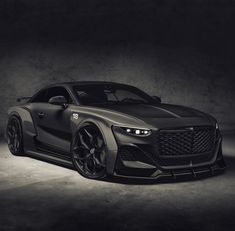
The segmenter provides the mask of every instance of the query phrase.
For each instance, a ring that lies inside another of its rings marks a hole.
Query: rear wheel
[[[106,177],[106,152],[105,143],[101,132],[97,126],[93,124],[87,123],[80,127],[74,139],[72,147],[72,157],[74,165],[76,169],[82,176],[93,179],[100,179]]]
[[[15,116],[11,116],[8,121],[7,128],[7,140],[9,149],[12,154],[15,155],[19,156],[24,154],[23,145],[23,134],[22,129],[21,122],[19,118]]]

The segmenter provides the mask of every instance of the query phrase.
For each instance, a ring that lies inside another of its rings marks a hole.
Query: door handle
[[[44,117],[45,115],[45,113],[41,112],[40,113],[39,111],[38,116],[40,119]]]

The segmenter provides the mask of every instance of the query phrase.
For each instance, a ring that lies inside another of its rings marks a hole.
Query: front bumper
[[[195,155],[190,155],[182,157],[170,159],[171,158],[163,159],[159,158],[158,147],[156,141],[156,131],[148,137],[143,137],[131,136],[115,126],[113,130],[118,146],[118,153],[115,165],[114,175],[119,177],[151,179],[166,178],[171,178],[175,179],[179,177],[197,177],[213,175],[223,172],[226,166],[222,153],[222,139],[221,134],[217,131],[214,148],[211,152]]]

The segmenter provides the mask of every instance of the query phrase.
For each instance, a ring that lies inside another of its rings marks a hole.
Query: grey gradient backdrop
[[[147,0],[127,1],[107,0],[97,1],[66,1],[62,0],[54,1],[5,0],[0,3],[0,36],[0,95],[1,99],[0,110],[0,134],[3,134],[6,118],[7,109],[11,106],[16,105],[16,97],[31,96],[34,92],[47,84],[62,81],[85,80],[105,80],[132,84],[142,89],[151,95],[157,95],[162,97],[163,102],[186,105],[209,113],[216,117],[223,129],[231,129],[235,128],[234,81],[235,68],[233,27],[235,8],[233,2],[220,0],[212,1],[157,1]]]

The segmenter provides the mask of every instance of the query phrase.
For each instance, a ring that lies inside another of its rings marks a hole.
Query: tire
[[[72,145],[72,158],[74,166],[78,173],[87,178],[92,179],[103,179],[107,176],[106,171],[106,157],[107,153],[105,144],[103,136],[101,132],[97,126],[91,123],[84,123],[79,129],[76,134],[73,140]]]
[[[16,156],[23,156],[24,154],[23,138],[23,134],[21,122],[20,118],[14,115],[10,117],[7,124],[7,129],[6,133],[7,137],[8,147],[11,153]]]

